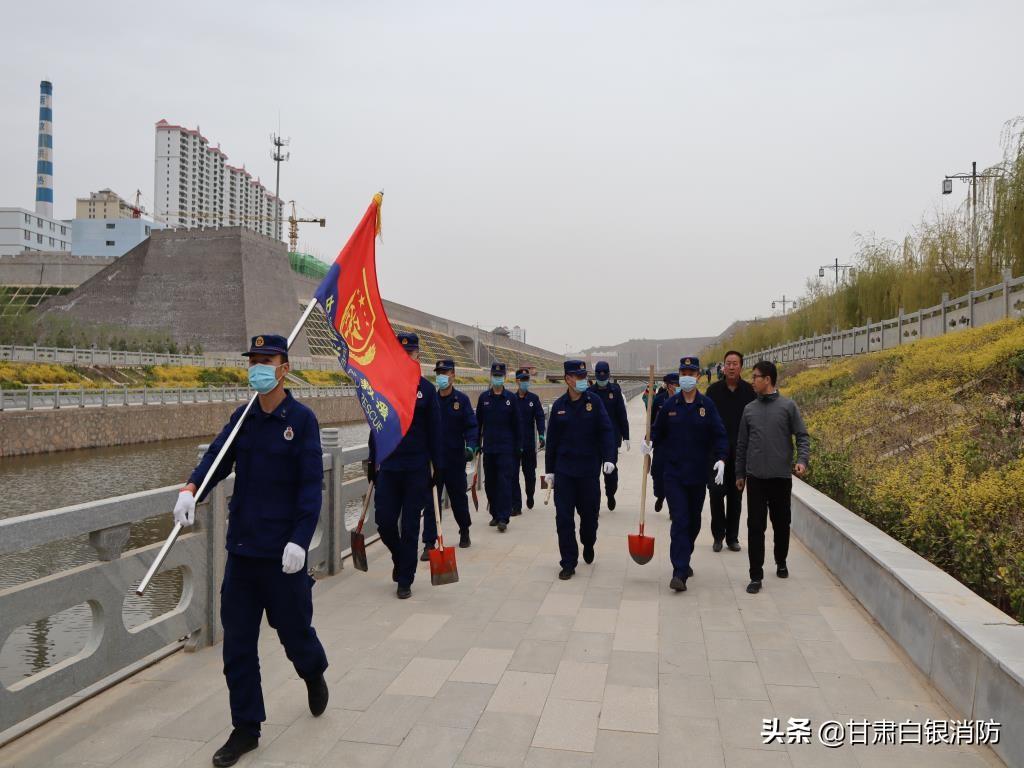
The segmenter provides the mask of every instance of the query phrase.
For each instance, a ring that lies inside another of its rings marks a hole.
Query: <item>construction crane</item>
[[[290,201],[292,210],[291,215],[288,220],[289,226],[289,248],[290,252],[297,252],[298,228],[298,223],[318,223],[322,229],[326,226],[326,218],[297,218],[295,200]]]

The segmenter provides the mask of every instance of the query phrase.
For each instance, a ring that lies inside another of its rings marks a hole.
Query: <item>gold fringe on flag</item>
[[[377,206],[376,217],[376,227],[375,234],[380,237],[382,228],[382,216],[381,212],[383,197],[383,192],[379,192],[375,194],[373,199]]]

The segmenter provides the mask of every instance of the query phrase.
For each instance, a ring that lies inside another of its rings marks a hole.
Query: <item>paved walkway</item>
[[[383,546],[371,546],[370,574],[350,571],[316,585],[316,625],[330,659],[331,706],[319,720],[308,715],[303,684],[295,676],[272,632],[265,625],[261,650],[268,717],[260,749],[239,763],[253,766],[454,766],[758,766],[1000,766],[990,751],[956,747],[763,745],[762,718],[790,718],[918,720],[954,717],[901,652],[799,542],[793,541],[788,582],[768,576],[760,596],[746,595],[746,552],[713,554],[707,524],[698,543],[690,589],[681,595],[669,591],[668,528],[665,514],[652,515],[648,531],[657,538],[656,559],[641,568],[628,557],[625,535],[636,527],[641,461],[637,448],[621,457],[621,488],[616,512],[602,511],[596,561],[567,582],[557,581],[558,561],[552,508],[541,503],[514,520],[505,535],[477,522],[471,550],[458,550],[459,584],[432,588],[426,564],[421,564],[412,600],[396,601]],[[0,766],[206,766],[231,729],[218,647],[168,658],[0,750]],[[629,408],[635,430],[643,420],[639,398]]]

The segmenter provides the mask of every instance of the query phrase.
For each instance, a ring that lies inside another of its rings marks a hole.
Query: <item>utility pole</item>
[[[787,305],[791,305],[794,310],[797,305],[797,300],[789,300],[784,293],[782,297],[783,298],[772,301],[772,309],[775,309],[777,303],[781,303],[782,307],[783,315],[787,314]]]
[[[838,309],[837,304],[839,276],[841,271],[853,278],[856,271],[854,265],[846,264],[840,264],[837,257],[832,265],[819,266],[818,278],[824,278],[826,270],[833,270],[835,275],[835,288],[833,298],[833,312],[834,316],[833,329],[838,331]]]
[[[283,148],[290,144],[290,139],[283,138],[278,134],[272,133],[270,137],[274,149],[272,151],[272,159],[276,165],[275,204],[274,224],[273,237],[280,240],[280,218],[281,212],[280,189],[280,171],[281,163],[288,160],[290,156],[290,152],[283,152]]]
[[[958,179],[971,184],[970,198],[971,214],[971,245],[973,265],[972,291],[976,291],[978,287],[978,260],[977,225],[976,219],[977,211],[977,179],[988,179],[1001,178],[1003,174],[999,172],[978,174],[976,161],[972,161],[972,168],[971,173],[963,173],[946,175],[943,180],[942,194],[952,194],[952,179]]]

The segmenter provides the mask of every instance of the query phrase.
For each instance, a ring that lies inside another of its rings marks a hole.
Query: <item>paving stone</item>
[[[318,718],[308,716],[297,720],[269,743],[261,745],[259,752],[260,759],[270,762],[316,764],[331,752],[343,732],[352,726],[360,716],[360,712],[341,709],[328,709]]]
[[[523,763],[530,748],[539,721],[538,717],[518,714],[485,712],[481,717],[459,757],[459,763],[496,768],[519,768]]]
[[[619,685],[652,688],[658,688],[659,666],[659,657],[657,653],[646,653],[626,651],[613,651],[608,668],[607,683],[611,685]]]
[[[569,660],[591,663],[609,663],[611,657],[613,642],[613,636],[605,633],[588,633],[572,631],[565,645],[564,657]]]
[[[599,702],[603,699],[609,665],[596,663],[584,663],[567,660],[563,660],[559,665],[550,693],[550,697],[572,700]]]
[[[431,700],[425,697],[411,696],[398,696],[385,694],[379,697],[366,711],[362,713],[353,725],[341,733],[341,737],[348,741],[358,741],[396,746],[400,745],[414,725],[428,707]]]
[[[595,768],[621,768],[625,766],[632,768],[655,768],[659,765],[658,748],[658,737],[653,734],[606,730],[599,730],[592,763]]]
[[[390,635],[388,639],[399,640],[417,640],[423,642],[429,641],[444,625],[451,617],[445,614],[436,614],[416,613],[404,620]]]
[[[438,725],[455,728],[474,728],[494,693],[496,686],[487,684],[454,682],[450,681],[444,684],[416,724]]]
[[[455,682],[463,682],[497,684],[500,680],[513,656],[513,650],[485,648],[471,648],[452,673],[449,679]]]
[[[538,611],[538,616],[561,616],[576,617],[580,609],[584,597],[580,594],[562,594],[549,592]]]
[[[657,734],[659,729],[658,698],[658,689],[608,684],[606,688],[599,723],[601,729]]]
[[[413,728],[389,761],[389,768],[449,768],[454,764],[469,738],[471,731],[467,729],[433,725],[418,725]]]
[[[592,608],[582,607],[578,613],[573,628],[573,632],[602,633],[615,634],[618,615],[618,610],[609,608]]]
[[[531,746],[551,749],[587,752],[593,752],[595,746],[601,705],[599,702],[585,701],[572,701],[550,697],[546,704]]]
[[[487,707],[487,712],[504,712],[540,716],[552,685],[554,675],[549,674],[522,672],[509,670],[504,673]]]
[[[558,664],[566,650],[567,643],[559,641],[532,640],[524,639],[519,643],[507,669],[526,672],[533,672],[553,674],[557,671]]]
[[[414,658],[393,681],[384,692],[388,694],[434,697],[455,669],[459,662],[452,660],[421,658]]]

